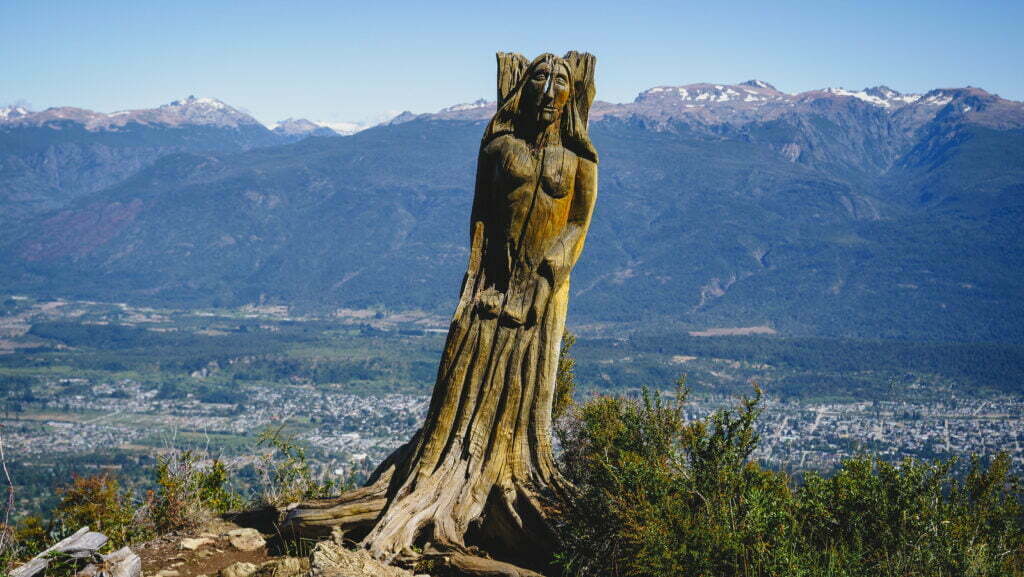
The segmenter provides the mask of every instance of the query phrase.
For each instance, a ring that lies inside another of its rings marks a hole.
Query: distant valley
[[[429,114],[406,113],[364,130],[291,118],[270,127],[218,99],[189,97],[155,109],[103,114],[77,109],[0,109],[0,403],[12,477],[19,480],[18,513],[50,511],[68,475],[115,469],[126,486],[146,489],[155,450],[199,447],[251,463],[259,430],[285,424],[308,449],[318,474],[361,473],[411,436],[423,417],[467,255],[467,228],[477,147],[494,103],[480,100]],[[574,275],[568,327],[576,333],[578,399],[597,392],[637,396],[641,387],[666,390],[683,374],[694,393],[686,417],[699,418],[759,386],[766,394],[758,429],[763,443],[754,458],[772,468],[829,471],[841,459],[868,451],[888,459],[927,459],[1008,450],[1020,472],[1024,374],[1024,106],[971,87],[907,95],[884,87],[787,94],[757,80],[743,83],[653,87],[626,104],[595,103],[590,131],[601,156],[599,197],[590,238]]]

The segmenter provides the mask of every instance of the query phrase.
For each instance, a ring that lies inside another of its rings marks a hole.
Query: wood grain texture
[[[555,466],[551,436],[551,415],[560,347],[568,304],[570,273],[582,251],[597,195],[597,155],[587,133],[587,117],[593,97],[594,56],[571,52],[561,58],[547,53],[529,62],[519,54],[497,54],[499,108],[486,129],[479,152],[474,200],[470,221],[470,256],[460,295],[447,338],[425,424],[411,440],[383,463],[367,486],[334,499],[299,504],[287,512],[286,524],[303,533],[320,533],[337,525],[347,530],[371,526],[362,542],[379,560],[415,557],[414,547],[429,543],[433,550],[458,552],[466,575],[476,566],[485,574],[532,574],[527,570],[492,563],[480,553],[534,567],[546,566],[557,540],[547,519],[569,487]]]

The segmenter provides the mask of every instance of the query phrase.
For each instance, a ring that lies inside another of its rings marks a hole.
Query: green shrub
[[[552,408],[552,419],[556,420],[564,416],[573,403],[573,397],[576,387],[574,370],[576,362],[571,354],[571,350],[577,340],[574,334],[567,330],[563,334],[560,345],[560,353],[556,376],[555,390]]]
[[[986,466],[976,458],[965,478],[958,482],[951,462],[929,464],[908,460],[893,465],[866,456],[845,461],[830,479],[811,473],[799,489],[788,476],[761,468],[750,459],[758,441],[756,423],[760,393],[741,401],[735,409],[718,411],[705,419],[686,422],[683,410],[687,390],[680,385],[675,399],[669,402],[647,392],[638,400],[602,396],[577,407],[570,421],[560,429],[563,471],[577,488],[559,524],[564,546],[557,559],[568,575],[646,576],[859,576],[986,577],[1024,575],[1024,529],[1020,482],[1009,474],[1010,459],[1002,454]]]
[[[1010,460],[1006,454],[999,454],[987,468],[976,458],[972,460],[970,471],[961,482],[950,473],[956,461],[925,463],[907,459],[896,465],[866,456],[847,460],[836,474],[827,479],[810,473],[796,495],[806,547],[848,567],[850,575],[951,575],[996,576],[1024,574],[1024,548],[1020,484],[1009,473]]]
[[[150,538],[153,534],[152,527],[148,521],[145,508],[139,508],[129,492],[122,490],[117,480],[105,474],[89,476],[75,476],[70,486],[58,489],[61,499],[53,514],[62,534],[69,534],[86,525],[95,531],[101,532],[110,539],[105,547],[109,550]]]
[[[28,556],[34,555],[48,547],[50,539],[50,528],[46,525],[41,517],[33,515],[22,519],[17,524],[13,534],[14,540],[25,554]]]
[[[22,550],[15,534],[15,528],[4,524],[0,523],[0,575],[7,575],[21,556],[20,554]]]
[[[305,449],[289,436],[282,434],[283,427],[265,429],[258,437],[258,445],[273,449],[264,455],[258,464],[258,470],[260,478],[260,491],[256,498],[256,505],[282,506],[302,500],[331,496],[336,490],[343,489],[332,480],[315,478],[305,453]]]
[[[194,529],[214,515],[240,508],[243,504],[242,498],[228,489],[229,473],[223,462],[215,458],[207,468],[200,466],[200,459],[196,453],[187,450],[158,457],[155,473],[156,490],[148,493],[149,515],[158,533]]]

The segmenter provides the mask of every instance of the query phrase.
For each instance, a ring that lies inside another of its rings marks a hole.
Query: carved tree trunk
[[[332,499],[300,504],[287,513],[286,524],[305,534],[338,526],[351,533],[366,533],[362,543],[379,559],[414,557],[413,547],[429,544],[428,550],[452,553],[450,566],[471,573],[470,567],[488,567],[495,574],[515,574],[508,567],[467,560],[479,550],[516,563],[542,568],[549,562],[556,538],[549,524],[550,506],[564,496],[567,486],[555,467],[551,438],[551,415],[560,345],[568,302],[569,274],[582,249],[596,197],[596,155],[586,135],[587,110],[593,98],[593,56],[569,52],[563,59],[546,54],[529,63],[520,55],[499,54],[499,106],[481,145],[471,225],[470,261],[442,357],[426,423],[415,436],[380,465],[367,486]]]

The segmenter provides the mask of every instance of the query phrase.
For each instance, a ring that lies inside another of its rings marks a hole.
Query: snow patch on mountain
[[[354,122],[337,122],[315,121],[315,124],[322,127],[327,128],[341,135],[351,135],[373,126],[362,123]]]
[[[670,100],[692,103],[712,104],[717,103],[760,103],[783,100],[789,96],[778,91],[769,84],[755,80],[736,85],[708,84],[704,83],[679,86],[659,86],[640,92],[634,103],[652,103],[658,101]]]
[[[175,125],[180,124],[192,124],[226,126],[236,126],[254,124],[259,124],[254,118],[214,98],[190,96],[183,100],[177,100],[161,106],[156,109],[133,111],[129,111],[128,117],[144,122],[158,123]]]
[[[940,90],[936,90],[930,92],[922,97],[918,102],[922,104],[934,106],[945,106],[953,101],[953,95],[946,91]]]
[[[842,88],[830,88],[825,89],[823,92],[839,96],[849,96],[877,106],[888,107],[890,106],[889,102],[885,99],[869,94],[865,91],[849,91]]]
[[[20,106],[9,106],[7,107],[0,108],[0,120],[5,120],[18,118],[29,115],[31,112],[25,108]]]
[[[351,135],[373,127],[390,123],[394,119],[402,114],[402,111],[394,110],[390,110],[377,114],[373,115],[357,121],[343,121],[335,120],[327,121],[319,120],[313,122],[319,126],[328,128],[341,135]]]
[[[921,96],[917,94],[903,94],[885,86],[878,86],[858,91],[851,91],[840,88],[826,88],[822,92],[838,96],[852,97],[876,106],[887,108],[899,107],[917,101]]]
[[[788,104],[825,97],[852,98],[881,108],[894,109],[916,102],[922,97],[918,94],[904,94],[885,86],[877,86],[857,91],[840,88],[828,88],[795,94],[781,92],[769,83],[754,79],[735,85],[709,84],[704,83],[679,86],[658,86],[641,92],[634,102],[638,104],[652,105],[659,102],[670,106],[672,102],[682,102],[684,108],[725,104],[731,106],[773,104],[783,103]]]
[[[778,91],[777,90],[774,85],[757,79],[753,79],[740,83],[740,86],[745,86],[749,87],[766,89],[774,91]]]
[[[332,129],[304,118],[297,119],[289,118],[269,127],[275,133],[291,137],[318,136],[338,136],[339,133]]]
[[[462,103],[447,107],[440,110],[439,113],[450,112],[459,112],[479,109],[488,107],[491,103],[485,99],[479,99],[470,103]]]

